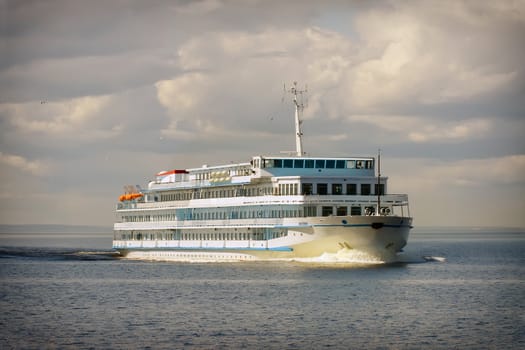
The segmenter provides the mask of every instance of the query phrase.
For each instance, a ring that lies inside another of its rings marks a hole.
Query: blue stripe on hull
[[[113,246],[113,249],[118,250],[124,250],[131,251],[135,250],[148,251],[204,251],[202,250],[209,251],[265,251],[288,252],[292,252],[294,248],[286,247],[264,248],[234,248],[236,247],[230,248],[202,247],[186,247],[182,248],[178,247],[118,247]]]

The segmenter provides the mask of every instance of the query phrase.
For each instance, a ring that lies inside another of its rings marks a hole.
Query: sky
[[[525,1],[379,1],[267,1],[263,0],[139,1],[0,0],[0,224],[54,224],[112,226],[116,202],[125,185],[146,185],[158,171],[249,161],[253,155],[272,155],[295,149],[292,97],[282,91],[296,81],[308,90],[304,95],[304,150],[311,156],[375,156],[381,148],[382,174],[389,177],[389,193],[408,193],[415,226],[525,226]]]

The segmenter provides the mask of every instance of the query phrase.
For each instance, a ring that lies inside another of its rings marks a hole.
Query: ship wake
[[[367,252],[354,249],[343,248],[335,253],[323,253],[321,256],[312,258],[296,258],[292,260],[295,261],[309,263],[327,263],[329,264],[336,263],[349,264],[347,263],[360,264],[383,264],[392,263],[397,261],[397,256],[395,253],[387,252],[379,253],[381,252]]]
[[[12,258],[25,259],[34,259],[58,261],[63,260],[89,260],[93,261],[102,260],[116,260],[119,256],[118,252],[111,250],[95,250],[87,251],[71,248],[27,247],[0,247],[0,259],[8,259]]]
[[[283,257],[279,258],[273,257],[254,256],[249,254],[226,252],[161,252],[157,251],[145,252],[131,252],[126,255],[125,259],[138,260],[161,261],[193,262],[204,263],[229,262],[264,261],[278,261],[291,262],[332,264],[336,263],[341,264],[382,264],[396,262],[397,257],[394,253],[386,252],[382,254],[362,251],[351,249],[343,248],[335,253],[324,253],[317,257],[310,257],[306,258],[296,257]]]

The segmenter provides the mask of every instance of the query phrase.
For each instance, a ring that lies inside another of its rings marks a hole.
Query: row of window
[[[216,189],[187,190],[168,193],[163,193],[159,195],[148,195],[148,201],[174,201],[196,199],[219,198],[225,198],[249,196],[280,195],[371,195],[375,195],[379,194],[384,195],[384,184],[375,184],[365,183],[361,184],[351,183],[346,184],[336,183],[331,184],[325,183],[302,183],[300,189],[298,183],[291,183],[289,184],[279,184],[278,187],[273,188],[269,186],[259,187]]]
[[[248,231],[237,232],[236,230],[223,232],[176,232],[142,232],[132,231],[114,232],[114,240],[197,240],[227,241],[230,240],[262,240],[273,239],[286,236],[287,234],[285,230],[267,230],[265,233],[263,229],[252,229]]]
[[[195,179],[200,181],[205,180],[211,180],[225,177],[236,176],[248,176],[252,174],[251,166],[242,166],[231,169],[221,170],[217,169],[213,171],[207,172],[195,172]]]
[[[337,216],[345,216],[349,213],[353,216],[358,216],[363,215],[363,208],[358,205],[353,205],[349,207],[345,206],[326,206],[318,207],[314,206],[296,207],[290,206],[290,209],[255,209],[243,210],[223,208],[217,208],[216,210],[204,209],[178,209],[174,212],[151,215],[123,215],[120,220],[123,222],[154,222],[184,220],[226,220],[245,219],[268,218],[288,218],[324,216],[336,215]],[[364,210],[365,215],[369,215],[375,211],[374,207],[366,206]]]
[[[350,195],[378,195],[376,194],[384,195],[384,184],[374,184],[374,193],[371,192],[372,186],[371,184],[359,184],[351,183],[345,185],[336,183],[329,185],[330,184],[322,183],[315,184],[309,183],[302,183],[302,192],[300,192],[304,195],[344,195],[342,194]]]
[[[148,200],[161,201],[171,201],[184,200],[197,199],[220,198],[242,197],[247,196],[256,196],[273,195],[275,191],[269,185],[264,187],[231,188],[221,189],[213,189],[187,190],[161,194],[160,197],[158,195],[152,198],[148,196]]]
[[[123,215],[121,221],[124,222],[151,222],[184,220],[216,220],[262,218],[273,218],[296,217],[316,216],[316,208],[314,207],[310,208],[306,207],[305,210],[299,209],[253,210],[227,210],[229,209],[211,211],[208,209],[198,209],[190,210],[182,209],[175,212],[153,215]],[[308,212],[308,216],[304,214]]]

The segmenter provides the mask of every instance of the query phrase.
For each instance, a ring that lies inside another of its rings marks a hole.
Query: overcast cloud
[[[115,204],[125,184],[144,184],[161,170],[248,161],[252,155],[277,153],[294,149],[293,108],[288,95],[283,99],[283,83],[308,84],[308,106],[304,114],[305,150],[312,155],[374,155],[382,148],[384,174],[390,177],[390,192],[408,193],[416,225],[525,226],[525,42],[525,1],[231,1],[221,0],[183,1],[6,1],[1,2],[0,121],[0,224],[38,223],[112,225]]]

